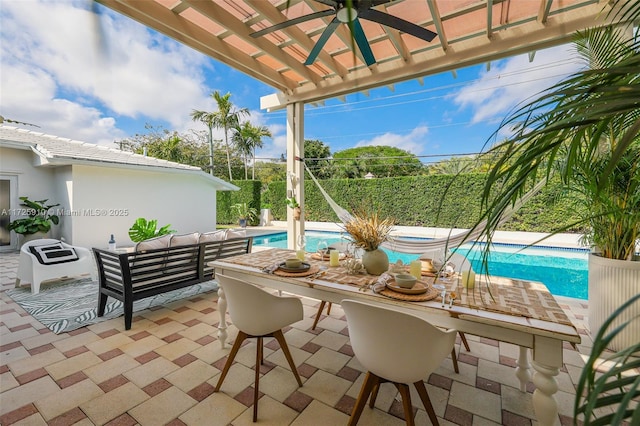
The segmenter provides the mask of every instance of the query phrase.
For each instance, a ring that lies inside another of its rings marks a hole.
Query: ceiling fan
[[[353,36],[368,66],[373,65],[376,61],[359,19],[363,19],[387,26],[429,42],[438,34],[408,21],[386,13],[373,9],[373,7],[387,3],[394,0],[352,0],[348,6],[346,0],[313,0],[333,8],[291,19],[250,34],[255,38],[297,24],[326,16],[335,15],[333,19],[327,26],[317,41],[304,64],[311,66],[329,38],[341,23],[347,24],[352,23]]]

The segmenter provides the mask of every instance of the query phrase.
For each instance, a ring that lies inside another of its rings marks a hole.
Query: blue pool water
[[[489,260],[489,274],[499,276],[537,281],[544,283],[552,294],[587,300],[588,258],[588,251],[583,249],[536,248],[505,244],[494,244]],[[308,231],[306,249],[309,253],[316,251],[318,242],[323,239],[330,244],[347,240],[339,233],[332,232]],[[287,233],[277,233],[254,237],[254,245],[268,247],[287,248]],[[478,252],[478,248],[473,248],[469,245],[460,247],[457,251],[466,255],[472,263],[475,270],[481,270],[481,263]],[[385,249],[391,263],[401,260],[405,263],[417,259],[418,255],[399,253]]]

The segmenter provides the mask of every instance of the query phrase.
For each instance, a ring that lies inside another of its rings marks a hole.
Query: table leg
[[[218,338],[221,344],[221,348],[224,349],[225,347],[226,340],[228,336],[227,331],[227,320],[226,322],[227,305],[226,296],[221,286],[220,286],[218,290],[218,310],[220,318],[218,329]]]
[[[558,419],[558,406],[554,396],[558,389],[558,386],[555,378],[559,373],[559,368],[542,365],[533,360],[533,367],[536,371],[533,376],[533,382],[536,388],[533,394],[533,404],[535,413],[540,425],[553,425],[557,423]]]
[[[529,350],[527,347],[519,346],[519,356],[515,373],[520,382],[520,391],[525,392],[526,390],[526,385],[531,379],[530,366],[528,358]]]

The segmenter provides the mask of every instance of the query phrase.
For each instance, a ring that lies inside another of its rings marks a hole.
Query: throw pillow
[[[29,248],[38,260],[40,264],[49,265],[70,262],[78,260],[79,258],[75,250],[71,247],[65,247],[60,243],[55,243],[55,244],[36,246],[30,246]]]

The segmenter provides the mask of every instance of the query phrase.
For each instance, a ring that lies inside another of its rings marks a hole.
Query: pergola
[[[303,164],[294,159],[304,153],[304,105],[320,103],[329,98],[343,98],[348,94],[450,71],[519,54],[527,53],[532,61],[537,50],[569,42],[577,30],[604,24],[609,2],[605,0],[393,0],[373,7],[377,10],[398,17],[435,32],[437,36],[430,42],[371,21],[359,19],[376,61],[369,67],[353,41],[348,25],[342,23],[328,40],[312,65],[303,64],[314,45],[334,16],[330,14],[257,37],[250,34],[287,20],[338,6],[347,0],[260,0],[96,0],[100,3],[273,87],[276,93],[261,98],[261,107],[267,110],[287,108],[287,190],[296,196],[300,204],[304,204]],[[304,231],[304,210],[300,221],[295,221],[289,209],[288,220],[288,239],[291,249],[297,236]]]

